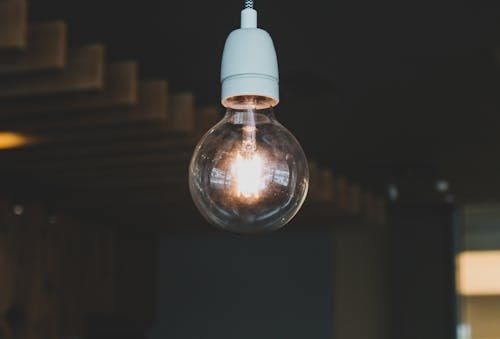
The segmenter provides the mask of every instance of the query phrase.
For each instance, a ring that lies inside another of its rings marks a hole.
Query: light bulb
[[[273,231],[283,226],[290,221],[300,208],[306,196],[308,187],[308,173],[307,160],[301,147],[293,135],[276,120],[271,106],[266,98],[250,96],[233,97],[223,119],[203,136],[196,148],[191,161],[189,171],[189,185],[191,194],[196,205],[204,217],[211,223],[226,230],[238,233],[255,233]]]
[[[257,13],[253,8],[253,1],[247,0],[241,14],[241,28],[234,31],[228,36],[224,49],[221,68],[222,95],[221,102],[227,109],[224,118],[204,135],[196,147],[189,168],[189,187],[194,202],[204,217],[211,223],[226,230],[238,233],[254,233],[274,231],[289,222],[298,211],[303,203],[307,194],[309,178],[307,160],[299,144],[292,134],[275,119],[273,109],[279,102],[278,69],[277,57],[272,39],[267,32],[257,27]]]

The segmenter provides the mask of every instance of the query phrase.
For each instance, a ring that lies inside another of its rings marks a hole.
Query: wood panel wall
[[[0,329],[6,338],[33,339],[52,339],[84,336],[86,322],[94,317],[113,319],[127,319],[136,324],[146,324],[152,321],[154,308],[155,278],[157,251],[156,238],[152,233],[134,229],[118,229],[109,225],[80,221],[68,216],[52,214],[46,206],[36,203],[14,204],[3,199],[0,203],[0,286]]]

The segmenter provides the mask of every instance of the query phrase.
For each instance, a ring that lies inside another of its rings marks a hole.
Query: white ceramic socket
[[[241,13],[241,28],[231,32],[226,41],[222,58],[221,73],[222,90],[221,97],[221,101],[224,106],[228,108],[228,99],[237,96],[261,96],[269,98],[276,105],[279,101],[279,76],[277,58],[273,42],[269,34],[264,30],[257,28],[257,12],[253,9],[244,9]]]

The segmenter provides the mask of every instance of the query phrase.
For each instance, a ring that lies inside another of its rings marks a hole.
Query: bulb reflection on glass
[[[197,146],[190,163],[189,176],[190,191],[196,205],[204,217],[211,223],[226,230],[238,233],[255,233],[273,231],[283,226],[290,221],[300,208],[307,194],[308,182],[307,160],[299,144],[292,134],[276,121],[272,109],[266,105],[266,98],[254,97],[236,97],[222,120],[205,134]]]

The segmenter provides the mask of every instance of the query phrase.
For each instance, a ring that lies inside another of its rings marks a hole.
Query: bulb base
[[[261,96],[256,96],[252,95],[250,96],[237,96],[229,97],[224,100],[223,104],[226,108],[231,109],[245,110],[254,109],[262,110],[267,109],[271,109],[277,104],[272,98]]]
[[[221,69],[221,81],[222,85],[221,102],[225,107],[229,107],[230,98],[238,96],[257,96],[269,98],[270,107],[277,105],[279,101],[279,78],[278,65],[276,53],[272,39],[266,31],[255,27],[256,23],[256,12],[252,9],[245,9],[242,13],[242,28],[233,31],[228,37],[225,44],[222,60]]]
[[[260,97],[258,108],[267,108],[276,106],[279,101],[279,86],[276,79],[268,77],[256,75],[242,75],[240,76],[235,76],[222,81],[222,95],[221,102],[224,107],[234,107],[234,102],[240,101],[236,98],[247,97]]]

